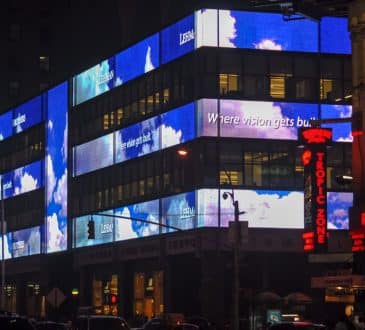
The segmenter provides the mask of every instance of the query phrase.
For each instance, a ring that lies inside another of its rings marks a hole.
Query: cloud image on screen
[[[153,70],[159,66],[159,33],[145,39],[138,43],[119,53],[115,57],[115,67],[116,73],[115,82],[115,86],[118,86],[139,76],[143,74]]]
[[[5,237],[4,242],[4,259],[8,259],[12,258],[12,252],[11,248],[12,246],[11,233],[7,233],[4,237]],[[0,258],[2,258],[2,236],[0,236]]]
[[[38,225],[37,227],[29,228],[18,231],[13,232],[12,243],[12,250],[13,258],[32,255],[36,254],[40,254],[41,248],[41,235],[40,228]]]
[[[349,192],[327,192],[327,225],[328,229],[349,229],[349,208],[353,206],[353,193]]]
[[[34,190],[40,188],[42,184],[41,175],[42,177],[42,161],[39,161],[14,170],[14,176],[13,180],[14,188],[14,196]]]
[[[160,129],[161,141],[161,149],[162,149],[188,141],[195,137],[195,112],[194,103],[189,104],[184,106],[168,112],[161,115],[161,125]]]
[[[202,9],[195,12],[196,38],[196,49],[203,46],[218,47],[218,42],[217,35],[216,31],[218,31],[218,9]]]
[[[116,240],[124,240],[132,238],[144,237],[159,234],[160,230],[159,221],[159,204],[158,200],[154,200],[136,204],[127,206],[115,209],[115,215],[122,217],[122,218],[115,217],[115,234]]]
[[[259,49],[318,52],[318,23],[308,20],[301,20],[283,21],[282,14],[270,13],[266,13],[219,10],[220,17],[219,22],[220,38],[219,42],[221,46],[226,47]]]
[[[196,222],[195,192],[189,192],[162,199],[162,220],[165,225],[174,227],[182,230],[191,229],[196,227],[195,220]],[[170,232],[175,231],[175,228],[164,228],[162,232]]]
[[[68,84],[65,82],[48,91],[48,109],[47,140],[46,167],[46,198],[47,202],[46,207],[46,217],[45,244],[47,253],[62,251],[67,248],[67,145],[65,145],[67,133],[68,89]]]
[[[218,227],[218,189],[199,189],[198,192],[198,220],[197,227]]]
[[[304,227],[304,197],[303,192],[267,190],[263,191],[256,190],[234,190],[234,197],[239,203],[239,210],[247,213],[240,216],[240,221],[248,221],[248,227],[267,228],[298,228],[300,229]],[[230,198],[224,199],[223,194],[224,190],[222,188],[220,197],[221,209],[221,226],[228,227],[230,221],[234,221],[234,209]]]
[[[220,114],[212,112],[203,108],[203,119],[200,119],[201,124],[209,126],[201,129],[204,134],[207,135],[215,131],[217,125],[220,124],[221,136],[228,137],[240,137],[264,139],[276,139],[297,140],[297,129],[300,127],[308,127],[311,119],[317,118],[318,111],[316,104],[287,103],[252,101],[226,100],[221,100]],[[210,125],[213,127],[211,131]]]
[[[2,190],[3,198],[6,199],[12,197],[14,194],[14,187],[13,180],[14,172],[12,171],[1,175]],[[1,200],[1,195],[0,198]]]
[[[352,142],[353,140],[352,132],[351,128],[352,106],[348,105],[337,105],[321,104],[321,113],[322,119],[348,118],[349,120],[348,122],[331,124],[323,124],[322,127],[328,128],[332,128],[333,137],[333,141],[340,142]]]
[[[159,130],[159,116],[154,117],[115,132],[116,136],[116,163],[121,162],[157,151],[160,149]]]

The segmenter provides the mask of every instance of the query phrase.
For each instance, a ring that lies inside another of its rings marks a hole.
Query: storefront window
[[[103,280],[93,279],[93,292],[92,301],[94,310],[96,314],[113,315],[118,315],[118,300],[119,295],[118,288],[118,276],[113,274],[109,280]]]

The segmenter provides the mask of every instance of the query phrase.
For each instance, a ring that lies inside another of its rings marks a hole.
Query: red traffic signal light
[[[110,303],[113,304],[117,304],[118,301],[117,296],[118,295],[112,294],[111,293],[110,299]]]
[[[88,222],[88,239],[95,239],[95,223],[93,219],[91,218]]]

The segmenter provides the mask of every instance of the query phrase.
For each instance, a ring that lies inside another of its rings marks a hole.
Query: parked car
[[[65,323],[56,322],[52,321],[39,321],[41,322],[37,322],[35,326],[36,330],[71,330],[71,326]]]
[[[130,330],[129,326],[125,319],[121,317],[104,315],[82,315],[84,316],[79,316],[76,320],[73,325],[73,330]]]
[[[0,329],[13,330],[35,330],[35,329],[31,323],[27,318],[16,315],[8,314],[1,314],[0,317]]]
[[[145,330],[199,330],[199,326],[195,325],[195,324],[184,322],[184,320],[183,319],[179,320],[175,320],[170,318],[162,317],[156,317],[158,318],[153,318],[145,323],[140,329]]]
[[[289,321],[285,322],[281,322],[272,324],[269,326],[269,330],[325,330],[326,326],[322,324],[315,323],[307,321]]]

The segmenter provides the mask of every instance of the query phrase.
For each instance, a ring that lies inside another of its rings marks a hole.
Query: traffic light
[[[88,222],[88,239],[95,239],[95,223],[93,219],[91,218]]]

